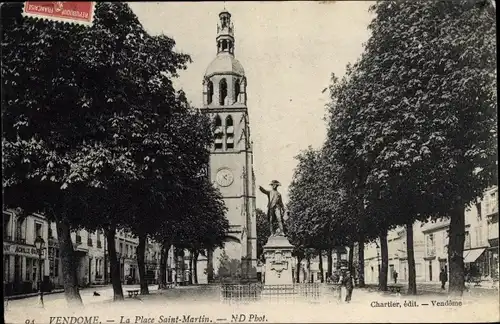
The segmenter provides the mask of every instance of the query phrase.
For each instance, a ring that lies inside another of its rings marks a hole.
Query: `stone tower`
[[[230,229],[223,249],[217,249],[208,255],[209,268],[213,268],[213,275],[221,277],[235,275],[244,278],[252,279],[256,277],[256,249],[255,178],[253,170],[253,157],[247,105],[247,82],[243,67],[235,57],[235,46],[234,29],[231,19],[231,14],[225,10],[218,15],[220,20],[217,29],[216,43],[217,53],[215,58],[208,66],[203,81],[203,112],[209,115],[215,126],[215,142],[211,150],[210,164],[208,174],[214,186],[218,187],[224,198],[225,205],[228,209],[226,215],[229,221]]]

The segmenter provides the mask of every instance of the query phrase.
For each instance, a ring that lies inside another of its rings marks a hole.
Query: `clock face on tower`
[[[234,179],[232,172],[229,169],[225,168],[220,170],[219,170],[216,176],[216,180],[219,185],[223,187],[225,187],[229,186],[233,183]]]

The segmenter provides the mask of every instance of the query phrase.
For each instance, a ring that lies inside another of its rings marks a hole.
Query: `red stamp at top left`
[[[87,1],[63,1],[59,2],[25,1],[23,15],[25,16],[56,21],[87,25],[92,25],[94,17],[95,2]]]

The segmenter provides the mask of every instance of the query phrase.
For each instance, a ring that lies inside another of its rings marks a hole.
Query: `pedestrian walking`
[[[442,268],[440,273],[439,278],[441,282],[441,289],[443,290],[445,289],[445,285],[448,279],[447,273],[444,268]]]
[[[346,295],[345,302],[348,303],[351,301],[352,293],[354,287],[353,283],[353,279],[351,274],[347,267],[343,267],[342,270],[342,278],[341,285],[345,287],[346,291]]]
[[[397,284],[398,274],[396,270],[393,271],[393,276],[394,284]]]

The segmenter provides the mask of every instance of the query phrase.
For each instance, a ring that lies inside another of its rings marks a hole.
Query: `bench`
[[[127,291],[129,298],[135,297],[134,298],[138,297],[139,293],[139,289],[136,289],[132,290],[127,290]]]
[[[480,277],[471,277],[469,278],[468,278],[467,282],[470,284],[474,284],[474,287],[480,287],[482,281]]]
[[[401,290],[402,286],[398,285],[388,285],[387,287],[389,291],[393,292],[391,293],[395,293],[400,294],[401,292]]]

